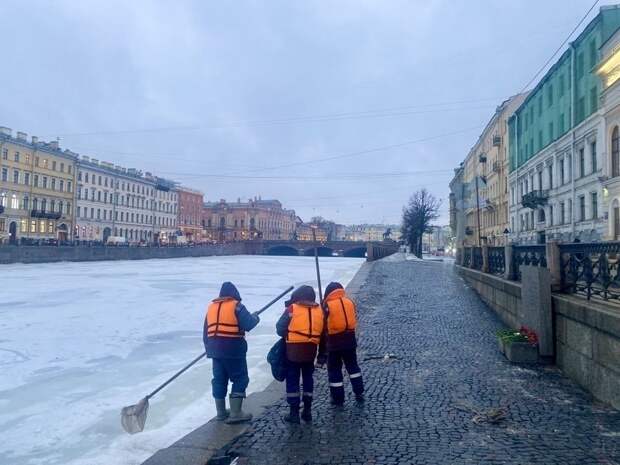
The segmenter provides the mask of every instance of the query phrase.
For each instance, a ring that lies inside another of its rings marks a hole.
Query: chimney
[[[31,140],[33,145],[36,145],[38,142],[38,137],[36,136],[32,136]]]
[[[12,133],[12,132],[11,128],[5,127],[0,127],[0,134],[11,137]]]
[[[17,134],[17,139],[21,141],[26,141],[27,139],[27,134],[23,132],[18,131]]]

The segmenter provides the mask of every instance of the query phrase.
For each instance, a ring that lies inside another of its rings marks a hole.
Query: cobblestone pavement
[[[512,365],[499,354],[494,334],[501,324],[492,312],[463,282],[448,263],[382,262],[373,263],[369,276],[369,284],[362,287],[356,299],[359,307],[361,332],[359,336],[361,365],[367,387],[367,402],[361,407],[355,404],[349,393],[344,411],[334,410],[329,404],[325,370],[316,372],[314,422],[310,425],[290,426],[281,419],[287,410],[284,401],[268,409],[249,429],[226,448],[227,453],[240,455],[239,464],[500,464],[606,464],[620,464],[620,412],[592,401],[586,393],[552,367],[540,366],[529,368]],[[499,407],[507,409],[507,417],[496,424],[474,422],[472,410],[483,411]],[[391,352],[398,358],[386,361],[371,358]]]

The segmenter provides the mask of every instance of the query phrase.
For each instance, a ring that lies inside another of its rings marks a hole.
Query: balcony
[[[30,217],[34,218],[51,219],[57,220],[61,218],[62,214],[59,212],[48,212],[40,210],[31,210],[30,215]]]
[[[547,204],[548,196],[548,190],[534,190],[522,196],[521,202],[524,207],[534,209]]]

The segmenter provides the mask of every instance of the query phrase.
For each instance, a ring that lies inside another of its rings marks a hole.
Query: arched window
[[[616,177],[620,176],[620,139],[618,125],[613,129],[611,142],[612,172],[612,177]]]
[[[19,208],[19,204],[18,199],[16,194],[13,194],[11,198],[11,208],[13,209],[17,209]]]

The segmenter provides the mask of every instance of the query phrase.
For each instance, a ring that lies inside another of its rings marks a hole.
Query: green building
[[[610,38],[620,26],[620,5],[601,7],[599,14],[592,20],[544,76],[509,120],[509,166],[511,172],[522,166],[542,149],[562,136],[597,111],[601,84],[600,78],[596,75],[594,69],[599,61],[599,47]]]

